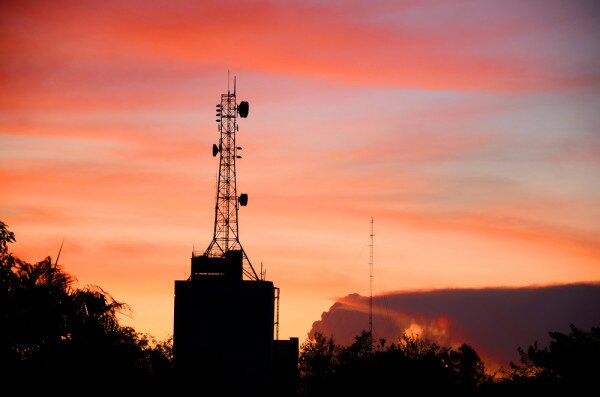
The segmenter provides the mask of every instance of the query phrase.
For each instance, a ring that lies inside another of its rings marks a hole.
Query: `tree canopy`
[[[520,365],[511,362],[511,371],[509,375],[510,382],[521,384],[534,384],[554,386],[580,386],[584,388],[600,389],[600,327],[594,327],[588,332],[578,328],[571,324],[569,333],[553,332],[549,333],[551,340],[548,346],[540,348],[536,342],[526,349],[519,348],[520,360]]]
[[[437,392],[444,391],[459,392],[464,395],[473,393],[479,385],[491,381],[491,377],[486,375],[484,365],[475,351],[465,343],[456,350],[441,346],[429,340],[404,335],[398,341],[387,346],[385,340],[375,341],[370,332],[363,331],[349,347],[337,345],[332,337],[327,338],[321,334],[316,334],[302,345],[300,358],[301,382],[302,395],[313,396],[340,395],[382,395],[390,390]]]
[[[3,376],[18,377],[24,374],[39,374],[50,377],[68,374],[71,379],[114,379],[119,377],[124,379],[163,376],[171,370],[171,341],[158,342],[148,335],[137,333],[133,328],[120,326],[117,315],[127,309],[125,304],[117,301],[109,294],[97,286],[76,287],[75,280],[49,257],[32,264],[13,256],[8,250],[8,245],[16,240],[4,222],[0,222],[0,324],[0,364],[4,371]]]

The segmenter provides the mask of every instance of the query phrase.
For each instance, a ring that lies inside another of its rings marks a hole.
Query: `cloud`
[[[566,332],[570,323],[585,329],[600,325],[600,283],[537,287],[466,289],[445,289],[426,291],[396,292],[375,296],[373,300],[374,333],[376,338],[384,338],[390,343],[403,334],[417,334],[446,345],[456,346],[463,343],[471,344],[490,365],[507,365],[510,360],[518,361],[517,347],[527,347],[537,340],[542,346],[548,342],[548,331]],[[368,298],[354,293],[336,301],[327,312],[323,313],[320,320],[313,323],[310,334],[317,332],[334,336],[339,343],[348,344],[362,330],[368,328]]]
[[[588,20],[585,7],[527,7],[514,3],[505,8],[493,2],[482,6],[468,2],[451,12],[439,2],[370,8],[358,3],[341,9],[339,5],[299,3],[233,2],[228,3],[185,2],[177,5],[160,1],[145,4],[108,1],[101,6],[84,3],[56,2],[50,6],[13,3],[4,7],[3,36],[7,38],[0,43],[10,55],[1,70],[2,79],[18,85],[31,85],[31,77],[42,78],[44,88],[52,88],[57,82],[94,81],[101,83],[127,80],[135,83],[148,74],[134,65],[170,64],[171,76],[162,68],[151,67],[151,76],[157,80],[190,79],[193,65],[200,68],[228,65],[242,69],[361,85],[498,91],[547,90],[597,83],[598,75],[593,73],[586,51],[572,52],[572,59],[578,60],[577,67],[566,70],[563,59],[548,55],[547,37],[582,37],[594,23]],[[525,38],[531,38],[530,51],[522,51],[513,44]]]
[[[420,228],[444,230],[488,237],[498,239],[506,239],[522,243],[546,246],[554,250],[561,250],[572,254],[583,255],[598,259],[600,255],[600,246],[597,233],[591,233],[585,230],[543,222],[539,222],[502,214],[497,208],[493,214],[466,212],[460,212],[436,211],[432,212],[410,211],[380,211],[379,215],[388,219],[396,219],[412,226]]]

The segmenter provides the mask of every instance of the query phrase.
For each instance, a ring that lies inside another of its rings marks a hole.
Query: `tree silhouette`
[[[347,347],[336,345],[333,337],[327,338],[320,334],[316,334],[302,345],[299,363],[301,372],[301,394],[307,396],[346,395],[389,395],[390,389],[403,392],[417,390],[421,392],[455,392],[464,395],[475,393],[478,386],[491,382],[491,378],[485,374],[485,368],[475,351],[467,345],[463,345],[456,350],[438,345],[428,340],[404,335],[395,343],[385,346],[386,340],[380,340],[376,343],[370,332],[364,331],[355,338],[354,344]]]
[[[549,345],[539,349],[537,341],[526,350],[519,348],[521,366],[511,362],[512,372],[509,377],[511,381],[517,383],[528,383],[574,387],[594,387],[597,391],[600,384],[600,327],[592,327],[589,333],[580,329],[571,324],[569,334],[554,332],[549,333],[551,340]]]
[[[117,314],[129,309],[126,305],[117,301],[98,286],[76,288],[74,279],[48,257],[37,263],[31,264],[13,256],[8,250],[8,245],[16,240],[4,222],[0,222],[0,324],[0,366],[4,376],[11,378],[38,376],[57,378],[66,374],[72,379],[134,379],[166,377],[170,374],[172,366],[171,341],[158,342],[149,336],[137,333],[133,328],[120,326]],[[31,387],[40,386],[30,382]]]
[[[484,364],[474,349],[470,346],[466,344],[462,344],[457,350],[449,350],[449,358],[452,363],[453,372],[453,377],[457,385],[460,385],[463,389],[473,390],[477,387],[483,384],[489,384],[493,378],[486,374]]]
[[[325,395],[333,391],[335,371],[338,365],[338,355],[340,347],[335,344],[333,338],[327,338],[321,334],[316,334],[313,339],[308,339],[301,347],[301,353],[299,357],[299,364],[301,379],[302,380],[301,387],[303,394],[308,396],[312,395],[316,396],[321,395]]]

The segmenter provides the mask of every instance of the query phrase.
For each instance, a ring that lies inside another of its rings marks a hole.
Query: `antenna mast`
[[[220,160],[215,210],[215,215],[213,239],[203,254],[210,257],[223,257],[229,250],[238,250],[242,252],[243,262],[243,272],[249,279],[260,280],[245,252],[240,242],[238,228],[238,212],[240,206],[246,206],[248,201],[248,195],[243,193],[238,196],[236,182],[236,159],[242,159],[238,152],[243,148],[236,145],[236,134],[239,130],[237,123],[238,115],[243,118],[247,117],[249,109],[248,102],[244,101],[237,104],[236,100],[235,79],[234,75],[234,93],[229,92],[229,74],[228,72],[228,94],[222,94],[220,103],[216,105],[216,120],[220,134],[219,144],[214,144],[212,151],[213,157],[219,156]]]
[[[370,249],[370,258],[369,262],[370,274],[370,287],[369,308],[369,331],[372,338],[373,334],[373,260],[374,236],[373,221],[373,217],[371,220],[370,243],[369,245]]]

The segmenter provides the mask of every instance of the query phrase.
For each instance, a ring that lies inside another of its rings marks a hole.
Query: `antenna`
[[[249,279],[260,280],[240,242],[239,235],[238,216],[239,208],[248,205],[248,196],[245,192],[238,195],[236,180],[236,160],[241,158],[242,147],[236,145],[236,134],[239,130],[237,122],[238,116],[244,118],[248,116],[249,108],[248,102],[244,101],[237,103],[235,87],[237,79],[234,75],[234,93],[229,92],[229,70],[228,72],[228,94],[222,94],[220,103],[216,105],[216,120],[220,137],[218,144],[212,145],[212,154],[215,158],[219,153],[219,172],[217,180],[214,229],[213,238],[204,255],[211,257],[224,257],[226,252],[233,250],[238,250],[242,252],[243,264],[243,272]]]
[[[279,312],[280,292],[280,288],[274,287],[274,295],[276,310],[276,315],[274,323],[275,327],[275,340],[279,340],[279,322],[280,324],[279,316]]]
[[[370,245],[369,243],[370,251],[370,258],[369,262],[370,274],[370,287],[369,308],[369,332],[373,338],[373,259],[374,237],[373,218],[371,218]]]
[[[266,276],[267,270],[265,266],[263,269],[263,263],[261,260],[260,277],[260,278],[263,282],[266,278]]]

